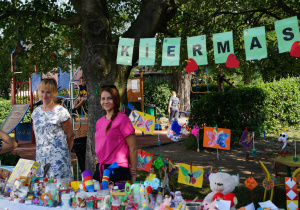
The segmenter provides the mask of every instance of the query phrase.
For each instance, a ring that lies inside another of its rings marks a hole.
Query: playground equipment
[[[11,71],[13,72],[13,76],[11,86],[11,102],[13,107],[11,109],[8,116],[5,120],[0,126],[0,127],[4,132],[9,133],[15,130],[15,139],[17,139],[17,136],[24,133],[29,134],[24,140],[30,140],[34,145],[35,141],[34,132],[33,133],[32,123],[20,123],[29,109],[32,114],[35,105],[37,105],[42,102],[40,102],[37,92],[37,85],[41,82],[42,78],[52,77],[57,81],[58,85],[58,91],[65,89],[69,91],[67,95],[58,95],[57,98],[60,99],[69,100],[69,107],[64,104],[63,105],[70,110],[72,105],[72,100],[77,99],[73,97],[74,84],[79,85],[74,81],[79,79],[82,75],[81,69],[76,69],[76,73],[73,75],[75,68],[72,68],[72,71],[68,72],[63,72],[60,68],[58,73],[49,73],[45,75],[41,75],[38,71],[38,67],[35,65],[35,72],[30,76],[28,81],[17,81],[16,74],[20,72],[15,72],[14,59],[21,50],[26,51],[26,47],[21,43],[19,43],[16,48],[11,55]],[[87,132],[87,124],[81,128],[80,123],[76,119],[75,128],[75,138],[80,137],[86,136]],[[85,122],[87,119],[85,115]]]

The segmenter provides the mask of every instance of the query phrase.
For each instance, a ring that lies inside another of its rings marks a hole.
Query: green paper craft
[[[207,57],[206,40],[206,35],[202,35],[200,36],[196,36],[187,38],[188,56],[188,58],[190,58],[194,59],[197,63],[199,65],[207,65],[208,63]]]
[[[176,37],[178,38],[164,38],[163,45],[162,62],[162,66],[179,66],[180,54],[180,47],[181,37]]]
[[[139,66],[146,65],[154,65],[155,63],[155,56],[156,42],[156,38],[142,38],[140,39],[139,52]]]
[[[229,54],[234,53],[233,40],[233,35],[232,31],[228,32],[221,33],[215,34],[213,34],[213,40],[214,52],[215,62],[216,64],[221,63],[226,63],[227,59]]]
[[[163,165],[164,167],[164,164],[161,158],[162,157],[158,157],[154,162],[155,167],[158,169],[162,167]]]
[[[267,58],[267,48],[266,44],[265,27],[263,26],[261,27],[253,28],[244,30],[244,40],[245,44],[246,60],[255,60],[265,58]]]
[[[133,53],[134,39],[124,38],[119,38],[118,52],[117,57],[117,64],[128,65],[132,66],[132,59]]]
[[[288,52],[290,51],[291,47],[295,41],[299,41],[300,40],[300,36],[298,23],[297,16],[293,16],[295,17],[292,17],[280,20],[274,22],[276,34],[277,36],[279,53]]]

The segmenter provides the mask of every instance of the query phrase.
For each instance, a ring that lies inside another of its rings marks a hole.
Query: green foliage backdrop
[[[190,128],[198,122],[198,125],[206,124],[206,126],[215,127],[216,125],[221,128],[229,128],[232,132],[232,136],[231,143],[238,143],[243,131],[247,126],[249,131],[255,131],[257,136],[265,131],[268,133],[280,133],[285,126],[296,126],[300,120],[300,112],[299,108],[300,104],[299,98],[300,90],[300,78],[288,78],[275,82],[263,84],[255,86],[248,86],[240,87],[236,89],[232,88],[223,93],[214,92],[200,96],[198,102],[193,104],[189,121]],[[199,141],[202,141],[201,136]]]

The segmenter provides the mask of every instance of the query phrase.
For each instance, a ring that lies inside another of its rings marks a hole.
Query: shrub
[[[15,166],[20,158],[21,157],[17,154],[14,154],[10,152],[2,154],[0,154],[1,165],[11,166]]]
[[[163,116],[166,116],[168,109],[169,98],[171,97],[172,85],[167,81],[162,81],[158,82],[153,79],[148,80],[150,81],[146,81],[142,84],[144,84],[144,105],[151,104],[155,104],[156,106],[156,111],[157,115],[160,114]]]

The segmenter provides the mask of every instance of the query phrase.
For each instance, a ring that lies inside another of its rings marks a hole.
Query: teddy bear
[[[209,175],[210,187],[212,191],[211,193],[210,193],[204,198],[203,203],[208,202],[208,203],[212,203],[215,199],[230,200],[231,202],[231,206],[230,210],[236,210],[235,205],[236,207],[237,201],[237,200],[235,196],[232,192],[239,183],[239,177],[235,175],[231,175],[227,173],[221,172],[217,172],[219,173],[212,173]]]

